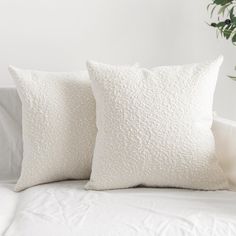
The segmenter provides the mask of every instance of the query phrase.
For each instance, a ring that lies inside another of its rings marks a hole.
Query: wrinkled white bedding
[[[15,210],[17,205],[18,199],[19,194],[15,193],[13,190],[14,184],[13,184],[6,182],[0,181],[0,235],[3,235],[4,232],[7,228],[13,219],[15,214]]]
[[[16,212],[14,214],[14,204],[9,208],[10,212],[14,216],[4,236],[67,236],[90,235],[94,236],[119,235],[163,235],[167,236],[190,235],[199,235],[204,236],[215,235],[236,235],[236,192],[222,191],[209,192],[174,189],[146,189],[142,188],[121,190],[105,191],[87,191],[83,189],[85,181],[67,181],[37,186],[26,190],[20,193],[12,193],[9,189],[9,196],[14,195],[19,196]]]

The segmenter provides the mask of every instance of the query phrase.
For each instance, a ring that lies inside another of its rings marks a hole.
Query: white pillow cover
[[[87,189],[101,190],[108,189],[127,188],[141,185],[148,186],[192,188],[190,189],[212,190],[228,188],[228,184],[223,172],[219,165],[215,156],[214,138],[211,130],[212,120],[212,108],[213,96],[219,68],[224,58],[220,57],[216,60],[211,62],[179,66],[168,66],[158,67],[151,70],[125,66],[114,66],[93,62],[87,64],[92,83],[92,87],[96,102],[97,127],[98,131],[96,141],[90,180],[86,186]]]
[[[18,191],[39,184],[67,179],[88,179],[91,171],[91,162],[96,134],[95,113],[95,102],[87,72],[73,73],[58,73],[34,71],[17,69],[13,67],[8,68],[15,82],[22,104],[23,151],[23,158],[21,174],[14,190]]]
[[[236,191],[236,141],[236,122],[234,121],[222,118],[216,115],[214,115],[214,121],[212,126],[212,130],[215,137],[215,140],[217,157],[222,168],[227,176],[231,189],[235,190]]]

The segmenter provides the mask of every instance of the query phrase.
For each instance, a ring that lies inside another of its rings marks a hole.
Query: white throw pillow
[[[91,162],[96,134],[95,113],[95,102],[87,72],[73,73],[58,73],[23,70],[10,67],[8,68],[15,82],[22,104],[23,151],[23,158],[21,174],[15,188],[16,192],[35,185],[55,181],[70,179],[88,179],[91,171]]]
[[[158,67],[151,70],[135,67],[106,65],[94,62],[88,62],[88,69],[92,83],[92,87],[96,102],[97,127],[98,131],[93,159],[91,176],[86,188],[97,190],[124,188],[142,185],[144,186],[175,187],[207,190],[224,189],[229,187],[223,172],[219,165],[215,156],[214,138],[211,130],[212,120],[212,102],[219,68],[224,58],[221,57],[214,61],[203,63],[179,66],[168,66]]]
[[[229,183],[231,188],[235,191],[236,191],[236,141],[236,122],[231,120],[222,118],[216,115],[214,115],[214,121],[212,126],[212,130],[215,137],[216,149],[217,156],[219,160],[221,166],[228,178]]]

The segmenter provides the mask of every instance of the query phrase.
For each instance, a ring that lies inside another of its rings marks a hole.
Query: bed
[[[169,188],[140,188],[105,191],[88,191],[83,189],[87,181],[64,181],[36,186],[18,193],[13,190],[16,178],[18,177],[21,160],[22,144],[21,137],[21,121],[20,104],[15,89],[0,89],[0,96],[0,180],[0,235],[9,236],[39,236],[43,235],[58,236],[96,235],[100,236],[113,235],[182,235],[221,235],[236,235],[236,191],[198,191]],[[236,123],[217,117],[214,119],[213,129],[216,139],[217,152],[223,156],[220,160],[221,164],[228,176],[230,183],[235,182],[236,158],[235,142],[236,138]],[[231,183],[231,189],[236,189]]]
[[[1,211],[2,231],[7,236],[15,235],[22,236],[56,235],[58,236],[67,235],[165,235],[236,235],[236,192],[224,191],[209,192],[174,189],[161,189],[141,188],[121,190],[105,191],[88,191],[84,190],[84,185],[86,181],[65,181],[37,186],[26,190],[20,193],[14,193],[12,190],[13,184],[2,184],[0,188],[1,197],[5,196],[1,202],[3,211]]]

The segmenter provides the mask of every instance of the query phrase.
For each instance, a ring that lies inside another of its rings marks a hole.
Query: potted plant
[[[207,10],[209,11],[211,18],[216,15],[216,21],[211,23],[210,26],[215,28],[217,33],[217,37],[221,36],[227,40],[230,40],[235,47],[236,45],[236,0],[212,0],[212,2],[207,6]],[[236,80],[236,76],[229,76],[231,79]],[[236,71],[236,66],[235,69]]]

